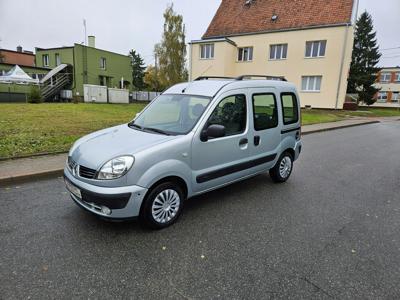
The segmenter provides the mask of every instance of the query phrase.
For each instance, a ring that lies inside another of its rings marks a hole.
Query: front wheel
[[[288,152],[284,152],[280,157],[277,162],[275,166],[269,171],[269,173],[273,181],[277,183],[281,183],[287,181],[291,174],[293,166],[293,160],[292,155]]]
[[[172,182],[165,182],[154,187],[146,197],[140,214],[140,218],[144,225],[153,229],[161,229],[167,227],[176,221],[182,211],[184,199],[184,194],[180,186]]]

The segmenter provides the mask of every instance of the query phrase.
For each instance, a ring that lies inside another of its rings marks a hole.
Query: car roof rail
[[[229,79],[234,80],[237,78],[233,77],[217,76],[200,76],[193,80],[196,81],[206,80],[213,79]]]
[[[287,80],[284,76],[280,76],[262,75],[242,75],[237,77],[236,76],[235,80],[241,80],[255,78],[253,77],[259,78],[263,78],[267,80],[274,80],[287,81]]]

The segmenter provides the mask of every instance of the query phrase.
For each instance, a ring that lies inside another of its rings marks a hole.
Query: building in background
[[[388,67],[382,68],[377,77],[377,81],[375,87],[380,89],[376,96],[377,100],[373,106],[389,107],[396,106],[400,106],[400,67],[399,66],[395,67]]]
[[[190,42],[190,56],[189,69],[190,79],[194,79],[199,76],[228,76],[233,77],[246,74],[260,75],[283,76],[296,85],[300,93],[301,105],[320,108],[342,109],[345,98],[347,86],[347,78],[350,67],[353,43],[353,26],[356,14],[356,1],[350,0],[316,0],[294,1],[290,0],[274,1],[238,0],[222,0],[221,4],[202,39]]]
[[[51,68],[51,69],[60,68],[61,64],[70,66],[71,80],[65,87],[72,90],[74,97],[83,98],[84,89],[83,85],[87,84],[105,86],[112,88],[122,88],[129,89],[131,85],[132,74],[131,69],[131,60],[129,56],[95,48],[95,36],[90,36],[88,46],[77,44],[67,47],[45,48],[36,48],[36,65],[40,67]]]

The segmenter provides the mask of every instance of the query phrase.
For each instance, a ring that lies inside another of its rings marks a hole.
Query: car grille
[[[79,176],[83,177],[84,178],[93,179],[95,177],[96,171],[96,170],[85,167],[81,165],[79,167]]]
[[[68,155],[68,159],[67,163],[70,170],[73,170],[76,166],[76,162],[69,156]]]
[[[85,178],[90,179],[94,179],[96,174],[96,170],[90,168],[84,167],[86,166],[79,165],[79,176]],[[73,174],[76,174],[73,172],[77,171],[77,163],[70,157],[68,157],[68,162],[67,160],[68,167]]]

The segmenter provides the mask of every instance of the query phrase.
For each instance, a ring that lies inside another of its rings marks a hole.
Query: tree
[[[161,43],[155,45],[154,51],[156,59],[156,72],[163,87],[167,87],[180,82],[187,80],[187,72],[185,66],[186,47],[185,42],[185,27],[183,23],[183,17],[180,15],[175,13],[173,9],[173,5],[171,4],[164,13],[164,29]]]
[[[145,70],[146,68],[143,60],[139,53],[132,49],[129,54],[131,58],[132,76],[132,83],[135,89],[140,90],[144,89],[145,85],[144,82]]]
[[[373,104],[377,100],[373,98],[379,90],[373,86],[376,79],[376,75],[380,69],[376,67],[381,56],[379,52],[379,48],[377,44],[376,33],[373,29],[373,23],[371,15],[365,11],[359,18],[356,23],[355,36],[350,69],[348,81],[348,93],[358,93],[358,101],[361,101],[369,105]]]
[[[149,65],[146,70],[144,77],[144,82],[149,90],[152,91],[160,91],[165,89],[166,87],[162,85],[162,84],[159,79],[159,77],[157,73],[157,69],[152,65]]]

